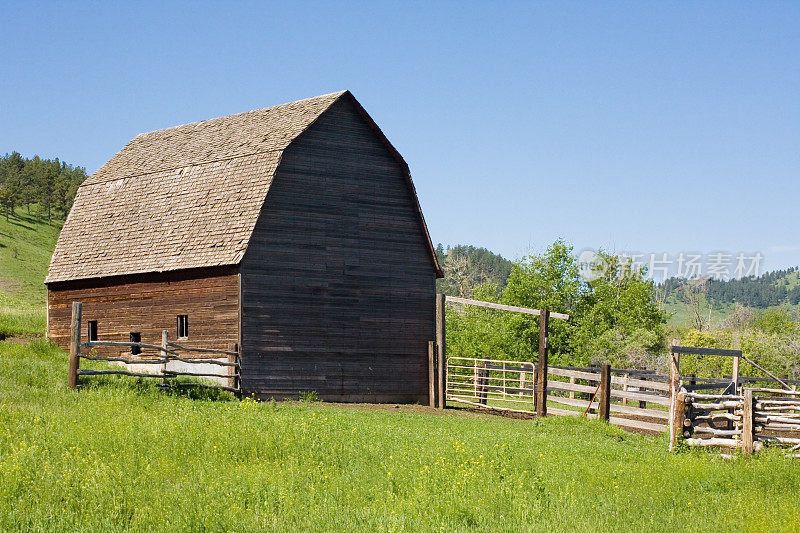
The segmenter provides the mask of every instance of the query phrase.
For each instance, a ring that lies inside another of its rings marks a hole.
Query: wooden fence
[[[69,365],[68,370],[68,385],[72,388],[77,387],[80,376],[121,375],[143,378],[156,378],[161,380],[160,388],[204,387],[217,388],[238,394],[241,390],[240,383],[240,367],[238,346],[232,345],[230,350],[225,350],[185,346],[168,340],[168,331],[162,331],[162,341],[160,345],[153,345],[141,342],[81,341],[81,325],[82,303],[73,301],[71,328]],[[158,373],[132,371],[127,368],[120,368],[96,370],[80,368],[80,359],[121,363],[128,365],[158,365]],[[135,348],[140,353],[135,356],[99,356],[92,353],[91,349],[100,346],[120,347],[128,349]],[[170,362],[191,366],[197,364],[199,369],[189,371],[181,369],[167,368]],[[207,378],[202,382],[172,381],[172,377],[188,376],[196,378]],[[198,365],[212,365],[224,369],[224,374],[207,371]],[[186,354],[205,354],[211,356],[217,355],[225,358],[193,357]],[[227,384],[223,385],[210,382],[208,378],[224,380]],[[88,348],[88,352],[81,351]]]
[[[458,357],[449,357],[447,361],[447,380],[446,395],[447,401],[494,410],[534,414],[543,411],[547,414],[562,416],[581,416],[604,419],[613,424],[632,429],[659,432],[667,429],[669,398],[669,386],[666,382],[667,377],[633,370],[613,369],[606,364],[597,371],[565,367],[546,367],[546,397],[537,387],[537,365],[527,362]]]
[[[749,359],[737,350],[725,350],[681,347],[674,342],[670,352],[671,364],[670,449],[674,449],[681,440],[692,447],[715,447],[740,450],[747,454],[760,450],[765,444],[788,446],[793,457],[800,457],[800,441],[800,392],[789,384],[789,380],[778,378]],[[734,371],[730,381],[717,379],[711,380],[680,375],[680,354],[716,355],[735,357]],[[739,376],[739,357],[767,373],[768,378]],[[777,382],[784,388],[744,387],[744,383],[759,382]]]
[[[762,388],[744,388],[741,394],[704,394],[690,392],[682,389],[676,400],[676,416],[675,425],[688,446],[740,449],[745,453],[752,453],[759,450],[766,444],[791,447],[791,453],[800,450],[800,391]],[[800,457],[799,453],[793,453],[793,457]]]

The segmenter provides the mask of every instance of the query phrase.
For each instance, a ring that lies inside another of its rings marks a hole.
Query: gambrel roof
[[[418,211],[419,205],[406,163],[348,90],[267,108],[140,134],[82,184],[56,244],[45,283],[92,278],[238,264],[242,259],[284,150],[339,98],[349,98],[403,167]],[[420,210],[420,221],[437,275],[441,272]]]

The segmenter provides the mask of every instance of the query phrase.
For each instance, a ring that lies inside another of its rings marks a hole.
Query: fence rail
[[[743,378],[738,375],[739,357],[759,369],[764,369],[735,350],[720,350],[680,347],[675,340],[670,350],[671,362],[670,449],[674,448],[681,440],[691,447],[714,447],[739,450],[747,454],[755,452],[767,445],[789,446],[792,457],[800,457],[800,441],[800,391],[790,388],[789,380],[779,378],[764,370],[770,378]],[[699,378],[691,377],[687,380],[680,375],[680,355],[685,353],[736,357],[731,381],[712,380],[698,387],[696,383]],[[757,387],[743,387],[743,382],[776,382],[783,388]],[[714,390],[723,390],[719,393],[696,392],[698,390]]]
[[[663,407],[669,406],[669,384],[642,377],[632,377],[623,369],[614,369],[619,375],[612,375],[611,367],[607,366],[598,372],[566,367],[547,367],[546,393],[547,413],[559,416],[582,416],[607,420],[613,424],[629,428],[657,432],[666,431],[669,414]],[[446,401],[487,409],[530,414],[538,413],[537,376],[537,365],[530,362],[461,357],[449,357],[447,361]]]
[[[678,426],[685,441],[690,446],[740,449],[745,453],[752,453],[759,450],[765,445],[790,446],[790,452],[797,452],[800,448],[800,391],[763,388],[744,388],[741,394],[707,394],[693,393],[682,389],[676,401]],[[800,457],[799,453],[793,453],[793,457]]]
[[[169,341],[167,331],[162,331],[162,343],[158,345],[139,342],[95,341],[81,342],[81,325],[82,303],[73,301],[71,327],[68,384],[72,389],[78,386],[79,376],[122,375],[140,378],[156,378],[161,380],[160,388],[206,387],[222,389],[237,394],[241,393],[240,378],[240,367],[238,346],[234,345],[229,350],[187,346]],[[97,370],[80,368],[80,359],[118,363],[129,365],[160,365],[158,373],[119,368]],[[145,350],[156,352],[144,354],[140,357],[112,356],[100,356],[91,351],[84,353],[82,349],[92,349],[103,346],[125,348],[141,352]],[[182,363],[186,365],[213,365],[227,369],[225,374],[210,372],[199,366],[190,370],[179,368],[168,368],[169,363]],[[200,378],[214,378],[225,380],[226,385],[203,382],[168,381],[181,376]],[[228,360],[221,360],[208,357],[197,358],[185,354],[198,353],[223,356]]]

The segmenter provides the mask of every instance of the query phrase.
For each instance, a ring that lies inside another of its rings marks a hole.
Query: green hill
[[[45,328],[45,315],[46,291],[43,283],[54,246],[63,222],[54,220],[51,224],[35,215],[27,215],[27,209],[17,208],[11,217],[0,216],[0,336],[24,334],[42,334]]]
[[[698,312],[704,323],[720,324],[730,317],[737,306],[743,306],[760,313],[783,308],[792,310],[794,315],[800,308],[800,271],[796,266],[786,269],[769,272],[757,277],[750,277],[725,281],[712,279],[688,281],[677,278],[671,278],[659,285],[658,290],[665,307],[672,315],[670,323],[678,327],[696,325]]]

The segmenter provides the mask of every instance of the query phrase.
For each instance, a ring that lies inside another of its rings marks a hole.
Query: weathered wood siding
[[[347,99],[342,99],[333,106],[284,153],[241,266],[242,278],[242,309],[243,389],[263,397],[287,397],[302,391],[315,391],[322,399],[345,401],[402,402],[428,402],[427,342],[434,339],[435,270],[412,195],[406,183],[403,168]]]
[[[140,332],[142,343],[161,345],[161,330],[168,330],[171,341],[177,339],[177,315],[188,314],[189,334],[186,345],[225,349],[232,343],[238,343],[239,331],[239,276],[235,269],[203,269],[69,282],[51,284],[48,288],[49,337],[61,347],[67,350],[70,332],[71,303],[76,300],[83,303],[83,312],[81,337],[83,342],[88,341],[88,322],[95,319],[98,323],[98,340],[128,342],[130,332]],[[122,350],[117,347],[99,347],[97,352],[106,355],[119,355]]]

